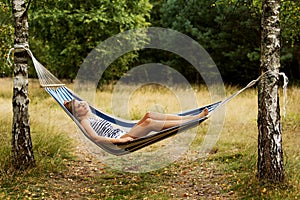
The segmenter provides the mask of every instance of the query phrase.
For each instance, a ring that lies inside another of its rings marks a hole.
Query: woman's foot
[[[209,113],[208,108],[206,108],[197,116],[200,118],[201,118],[208,115]]]

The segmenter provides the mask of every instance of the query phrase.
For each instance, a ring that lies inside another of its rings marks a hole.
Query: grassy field
[[[191,161],[188,156],[184,156],[177,161],[161,169],[145,173],[132,173],[117,171],[100,162],[95,155],[88,153],[84,148],[76,135],[77,130],[74,124],[48,94],[41,89],[36,80],[31,80],[29,86],[30,108],[31,132],[36,162],[36,167],[24,172],[19,172],[13,169],[10,162],[12,111],[12,79],[0,79],[0,124],[0,199],[300,199],[300,157],[299,153],[300,133],[300,88],[295,86],[289,86],[288,93],[287,116],[282,118],[284,160],[286,179],[284,183],[277,185],[259,182],[256,177],[257,145],[257,91],[253,88],[246,91],[227,104],[225,121],[218,141],[208,156]],[[128,118],[133,119],[138,119],[148,110],[162,111],[167,113],[178,112],[180,104],[175,93],[167,89],[156,86],[141,88],[132,94],[121,94],[124,96],[129,95],[128,104],[130,109]],[[112,104],[113,94],[111,88],[107,87],[97,93],[96,99],[102,99],[95,102],[95,106],[106,112],[113,113]],[[196,97],[200,106],[210,103],[208,98],[209,94],[205,87],[195,87]],[[209,122],[205,122],[198,131],[200,140],[195,140],[194,145],[202,141],[201,137],[209,129]],[[228,85],[226,89],[228,95],[239,89]],[[172,142],[172,138],[165,142]],[[163,142],[156,145],[164,145]]]

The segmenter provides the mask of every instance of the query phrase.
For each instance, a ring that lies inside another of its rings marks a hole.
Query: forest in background
[[[74,79],[81,64],[92,49],[108,38],[124,31],[138,28],[153,27],[160,27],[173,29],[189,36],[203,46],[213,59],[219,70],[225,83],[232,84],[245,84],[259,75],[261,37],[260,32],[261,0],[131,0],[91,0],[87,1],[75,0],[62,0],[50,1],[46,0],[34,1],[27,1],[31,3],[28,10],[29,19],[30,41],[30,48],[38,60],[42,63],[55,75],[61,79]],[[300,81],[300,2],[296,0],[282,0],[281,9],[281,71],[285,72],[291,81],[296,83]],[[172,67],[180,72],[192,83],[197,83],[201,80],[193,67],[183,59],[171,53],[152,49],[133,51],[122,56],[113,63],[107,69],[101,81],[106,84],[118,79],[127,71],[136,66],[147,63],[161,63]],[[6,60],[9,50],[13,46],[14,32],[14,25],[11,8],[11,1],[5,0],[0,3],[0,72],[2,77],[12,76],[13,69],[8,64]],[[31,66],[29,76],[36,77],[35,72]]]

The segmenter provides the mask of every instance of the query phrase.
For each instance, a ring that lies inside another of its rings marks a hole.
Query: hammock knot
[[[7,61],[11,67],[12,65],[12,63],[10,59],[10,55],[12,54],[12,51],[17,52],[21,50],[22,49],[28,51],[29,49],[29,44],[27,43],[21,43],[19,44],[14,44],[14,47],[9,50],[7,58]]]
[[[27,43],[21,43],[19,44],[14,44],[13,50],[14,49],[15,50],[20,49],[24,49],[25,50],[29,49],[29,44]]]
[[[289,81],[287,75],[286,77],[285,73],[281,72],[277,74],[280,74],[278,75],[283,77],[283,87],[282,85],[283,89],[283,111],[284,117],[286,116],[286,112],[287,98],[287,86]]]
[[[274,70],[269,70],[267,71],[261,75],[261,77],[265,75],[272,76],[276,78],[278,82],[279,80],[280,82],[280,77],[284,78],[283,79],[283,87],[282,85],[283,91],[283,115],[285,118],[286,114],[287,97],[287,87],[289,80],[285,73],[283,72],[278,72]]]

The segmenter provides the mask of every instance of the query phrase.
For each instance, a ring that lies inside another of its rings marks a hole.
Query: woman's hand
[[[121,138],[115,139],[113,140],[112,143],[117,144],[129,142],[135,140],[131,137],[123,137],[125,138]]]

